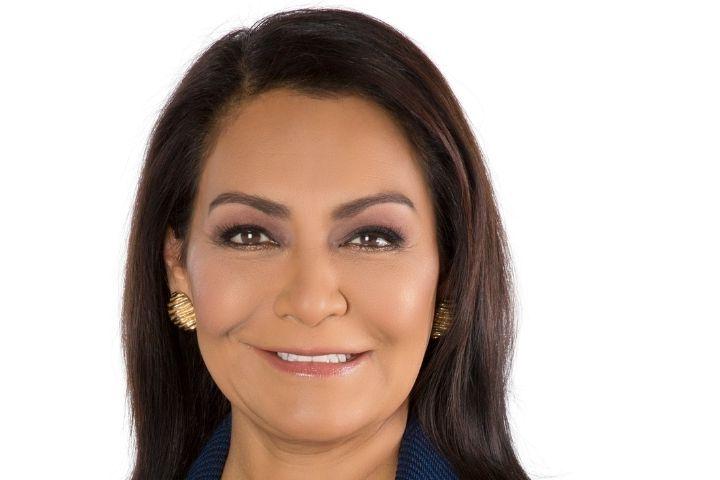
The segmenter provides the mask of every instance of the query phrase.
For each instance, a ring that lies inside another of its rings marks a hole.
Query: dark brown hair
[[[265,17],[250,27],[232,31],[213,43],[192,64],[168,100],[152,130],[137,191],[128,246],[122,314],[122,331],[135,451],[132,479],[181,479],[220,420],[230,412],[230,404],[211,379],[201,356],[195,334],[180,330],[169,320],[166,305],[170,295],[162,253],[166,228],[171,227],[178,238],[186,239],[202,165],[223,123],[238,104],[272,88],[285,87],[322,99],[340,95],[359,95],[382,106],[399,123],[419,154],[425,178],[432,191],[440,259],[438,299],[447,299],[453,306],[453,323],[445,335],[430,342],[408,404],[424,430],[462,479],[528,479],[513,448],[506,408],[506,392],[514,340],[514,290],[506,238],[482,154],[458,101],[440,71],[412,41],[382,20],[351,10],[313,8],[279,12]],[[183,242],[181,261],[186,261],[186,246]]]

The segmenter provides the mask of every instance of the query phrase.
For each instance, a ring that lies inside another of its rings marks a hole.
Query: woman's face
[[[210,374],[237,413],[267,430],[291,438],[316,440],[338,438],[385,419],[402,407],[417,377],[431,332],[439,267],[431,196],[410,144],[388,114],[374,103],[350,95],[337,100],[315,99],[287,89],[275,89],[246,103],[221,131],[203,169],[193,210],[186,269],[177,263],[178,244],[168,232],[165,249],[170,291],[184,291],[195,305],[198,345]],[[276,368],[258,349],[290,351],[329,348],[343,352],[368,351],[365,360],[349,373],[327,377],[292,374]],[[388,191],[405,197],[414,205],[389,201],[341,210],[342,215],[332,215],[341,204]],[[279,204],[264,211],[239,201],[241,192]],[[386,228],[394,234],[379,232],[375,226]],[[253,225],[252,229],[234,229],[244,225]]]

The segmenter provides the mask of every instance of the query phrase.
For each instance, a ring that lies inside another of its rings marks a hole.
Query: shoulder
[[[203,447],[199,455],[192,464],[186,478],[188,480],[220,480],[229,449],[231,429],[231,414],[229,413],[218,425],[208,441]]]
[[[454,480],[458,478],[450,464],[437,449],[424,432],[416,416],[411,413],[408,418],[400,449],[396,479],[401,480]]]

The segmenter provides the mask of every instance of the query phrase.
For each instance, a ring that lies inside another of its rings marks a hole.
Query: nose
[[[288,260],[287,277],[281,280],[282,288],[276,299],[274,306],[275,314],[281,318],[292,318],[312,328],[331,316],[343,316],[348,308],[346,299],[339,289],[337,278],[337,273],[328,255],[322,253],[320,247],[301,251],[295,250]]]

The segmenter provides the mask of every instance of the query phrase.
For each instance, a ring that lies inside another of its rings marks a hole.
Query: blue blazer
[[[401,443],[395,480],[458,480],[457,476],[449,463],[438,451],[423,432],[415,416],[410,412]],[[231,428],[231,412],[221,422],[192,464],[186,480],[220,480],[229,449]]]

